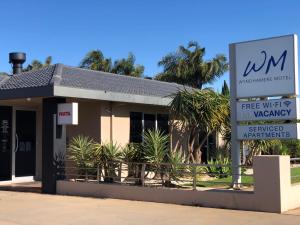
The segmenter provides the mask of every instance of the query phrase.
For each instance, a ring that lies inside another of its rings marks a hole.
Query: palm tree
[[[170,107],[172,118],[173,123],[180,123],[179,125],[186,127],[188,134],[188,156],[190,161],[195,162],[201,162],[201,150],[203,146],[206,142],[209,135],[214,131],[221,128],[226,121],[229,116],[229,101],[227,97],[223,95],[217,93],[210,89],[204,89],[202,90],[198,90],[190,91],[184,90],[179,92],[174,95]]]
[[[111,70],[112,65],[111,58],[105,58],[103,54],[100,50],[93,50],[89,52],[88,52],[81,62],[79,66],[82,68],[83,68],[100,71],[108,72],[112,71]]]
[[[0,72],[0,78],[3,77],[3,78],[9,75],[8,73],[4,72]]]
[[[115,61],[111,72],[118,74],[127,75],[129,76],[140,77],[143,75],[144,70],[144,66],[140,65],[135,65],[135,56],[131,53],[130,52],[128,56],[129,57],[118,60]]]
[[[83,68],[100,71],[108,72],[125,75],[137,77],[142,77],[144,70],[144,66],[140,65],[135,65],[135,56],[131,53],[129,53],[128,57],[117,60],[114,61],[113,66],[111,58],[105,58],[103,54],[100,50],[94,50],[89,52],[88,52],[81,62],[79,66]]]
[[[27,72],[25,71],[37,70],[50,65],[52,64],[52,57],[50,56],[48,56],[45,60],[43,64],[42,62],[38,60],[34,60],[22,71],[24,71]]]
[[[228,70],[228,65],[227,60],[225,56],[221,54],[216,55],[213,59],[207,61],[203,59],[205,52],[205,48],[201,48],[197,42],[192,41],[188,43],[187,48],[183,46],[179,46],[178,52],[168,54],[167,56],[163,57],[161,61],[159,61],[158,65],[163,67],[163,72],[157,75],[155,79],[170,82],[175,82],[180,84],[192,86],[192,87],[202,89],[203,85],[208,83],[212,83],[215,79],[219,77]]]

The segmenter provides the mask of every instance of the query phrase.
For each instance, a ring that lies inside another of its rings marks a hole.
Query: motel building
[[[13,67],[13,74],[9,76],[0,76],[0,182],[42,181],[42,193],[55,193],[55,169],[53,165],[53,160],[60,152],[65,153],[67,144],[73,137],[81,134],[90,137],[99,142],[115,142],[123,146],[130,142],[141,142],[143,130],[158,128],[171,134],[171,148],[181,148],[187,140],[175,130],[169,127],[168,105],[171,100],[170,95],[185,87],[177,84],[113,74],[72,67],[59,64],[52,65],[35,71],[22,72],[22,65],[26,57],[24,53],[10,53],[10,62]],[[78,125],[63,125],[65,122]],[[78,114],[78,120],[74,117]],[[67,105],[61,103],[72,103]]]

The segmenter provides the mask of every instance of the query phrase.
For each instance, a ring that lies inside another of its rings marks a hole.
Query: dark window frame
[[[159,127],[160,126],[164,129],[161,130],[168,135],[170,131],[169,114],[163,113],[148,113],[132,111],[131,113],[130,111],[130,135],[129,133],[130,139],[130,143],[142,143],[143,141],[143,135],[145,132],[145,126],[147,126],[145,123],[145,115],[148,115],[149,117],[154,116],[154,126],[152,126],[156,131]],[[139,125],[134,125],[133,127],[134,120],[132,119],[136,119],[137,114],[138,115],[141,115],[141,121],[139,122],[141,125],[141,132],[138,134],[134,133],[136,134],[132,133],[138,131],[138,129],[133,128]],[[163,125],[164,121],[167,121],[167,123]],[[159,122],[158,119],[158,118],[160,118]],[[168,120],[163,120],[166,119]]]

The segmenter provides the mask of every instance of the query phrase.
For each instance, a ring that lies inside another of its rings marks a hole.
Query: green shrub
[[[102,158],[105,162],[109,162],[120,161],[122,157],[121,147],[117,143],[113,143],[111,142],[109,143],[104,143],[102,146]]]
[[[122,153],[122,160],[127,164],[128,168],[128,177],[141,178],[141,165],[136,163],[140,163],[143,162],[143,155],[142,151],[141,144],[135,143],[129,143],[123,148]],[[140,181],[136,180],[136,183],[138,184],[142,183]]]
[[[104,167],[105,176],[104,181],[109,182],[113,182],[115,177],[117,177],[116,170],[120,164],[122,157],[121,147],[116,143],[106,143],[101,146],[102,151],[101,156],[102,163]]]
[[[80,136],[73,137],[69,145],[67,150],[68,154],[67,153],[69,159],[74,161],[79,170],[85,170],[86,168],[90,168],[94,166],[95,161],[94,157],[95,151],[95,142],[90,137],[79,135]]]
[[[170,179],[177,181],[181,180],[180,179],[180,177],[183,177],[186,169],[184,165],[181,164],[185,163],[185,155],[180,152],[176,152],[176,151],[174,152],[170,152],[172,153],[168,154],[168,163],[170,163],[169,174]]]
[[[145,161],[152,164],[157,167],[162,163],[164,162],[167,156],[168,150],[169,136],[158,130],[149,130],[145,132],[144,136],[143,149],[143,153]]]
[[[222,178],[227,177],[231,175],[231,168],[230,161],[228,157],[224,157],[218,156],[215,160],[211,159],[212,160],[208,160],[208,166],[205,167],[205,169],[209,176],[220,178]]]
[[[282,148],[280,149],[280,153],[291,156],[291,158],[300,157],[300,140],[286,140],[281,142],[282,144]]]
[[[143,156],[142,152],[141,145],[137,143],[128,143],[122,150],[122,160],[126,162],[142,162],[143,160]]]
[[[169,136],[164,134],[164,133],[159,130],[147,130],[144,135],[143,138],[144,141],[142,146],[143,152],[143,158],[145,162],[150,164],[152,165],[147,165],[146,169],[149,173],[149,171],[153,171],[155,175],[153,176],[156,177],[159,175],[163,185],[166,172],[166,166],[160,165],[165,162],[166,162],[167,158],[167,155],[169,151]]]

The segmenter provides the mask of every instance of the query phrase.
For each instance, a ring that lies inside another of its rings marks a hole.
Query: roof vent
[[[13,70],[13,74],[17,74],[22,72],[22,65],[26,60],[26,54],[21,52],[11,52],[13,53],[9,53],[9,63],[13,64],[12,65]]]

